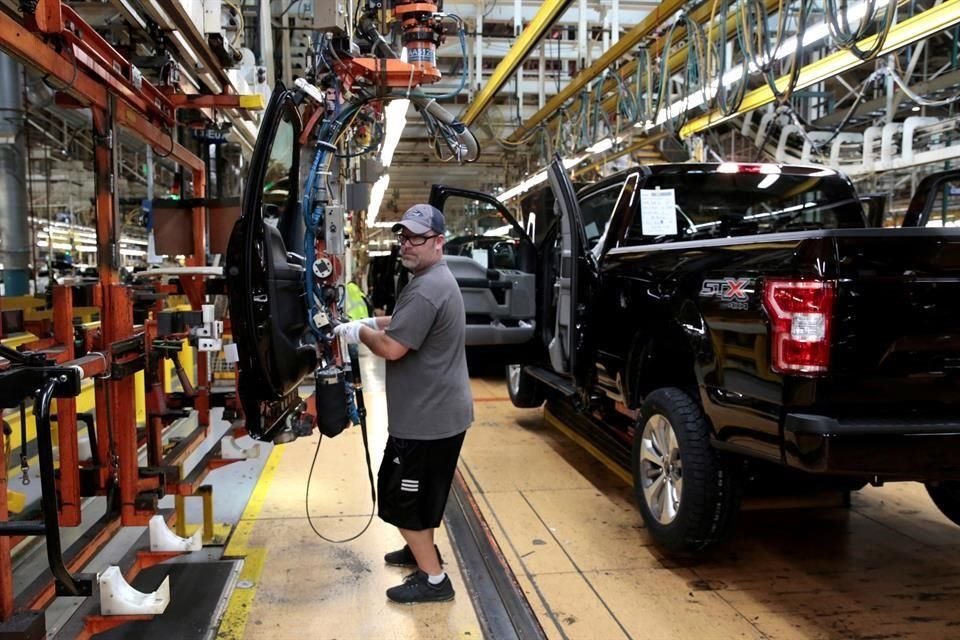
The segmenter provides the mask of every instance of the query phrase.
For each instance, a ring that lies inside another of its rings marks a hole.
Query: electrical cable
[[[368,519],[359,532],[349,537],[341,539],[333,539],[324,535],[318,530],[313,521],[309,506],[309,498],[313,475],[318,457],[320,446],[324,438],[323,434],[319,434],[319,438],[315,449],[308,476],[305,492],[305,511],[308,524],[316,536],[329,543],[338,544],[348,542],[355,540],[365,533],[371,524],[375,513],[376,497],[374,493],[373,497],[373,504]],[[367,439],[365,427],[362,432],[368,465],[368,474],[370,469],[369,451],[367,447]],[[372,488],[373,486],[372,474],[370,479]]]
[[[303,0],[290,0],[290,1],[280,14],[276,17],[281,18],[285,16],[293,6],[295,4]]]
[[[458,25],[458,37],[460,44],[463,64],[460,81],[458,87],[453,91],[443,94],[431,94],[424,92],[425,96],[435,99],[447,99],[455,97],[461,93],[466,85],[467,79],[467,63],[468,55],[465,37],[465,29],[463,20],[457,14],[441,14],[442,18],[452,18]]]
[[[713,41],[715,29],[711,28],[708,33],[707,50],[707,78],[717,78],[718,87],[713,99],[717,107],[724,116],[729,116],[737,112],[745,96],[749,80],[749,66],[744,41],[743,22],[741,14],[744,9],[744,2],[737,7],[738,14],[734,17],[735,31],[735,40],[739,46],[741,57],[740,67],[741,71],[740,78],[731,84],[735,89],[730,89],[724,80],[728,68],[733,68],[732,60],[727,61],[727,48],[724,42],[717,42],[715,48]],[[725,29],[729,19],[729,0],[719,0],[721,6],[719,19],[716,29],[721,28]],[[716,63],[716,69],[712,68],[710,63],[711,55]],[[714,0],[712,11],[716,9],[718,0]]]
[[[231,46],[235,45],[242,35],[244,30],[244,20],[241,8],[229,0],[222,0],[223,4],[233,8],[236,13],[239,20],[239,24],[236,30],[236,33],[230,43]]]
[[[862,61],[867,61],[875,57],[883,47],[891,29],[897,9],[897,2],[892,0],[886,2],[883,11],[883,16],[873,42],[866,51],[859,48],[858,42],[869,36],[875,26],[876,18],[876,0],[867,0],[864,4],[864,13],[859,22],[857,29],[850,29],[847,0],[840,0],[839,8],[836,0],[824,0],[825,17],[830,34],[837,46],[852,53]]]
[[[170,147],[166,153],[161,153],[157,151],[155,147],[151,143],[151,148],[158,158],[166,158],[172,155],[175,147],[176,143],[174,139],[174,127],[175,126],[171,125],[168,130],[168,134],[170,139]]]
[[[847,126],[865,97],[867,88],[878,80],[880,76],[879,72],[874,72],[864,80],[855,100],[842,119],[833,130],[829,138],[819,143],[818,147],[822,148],[831,143]]]

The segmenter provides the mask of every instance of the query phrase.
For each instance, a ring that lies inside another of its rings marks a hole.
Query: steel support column
[[[578,72],[590,66],[590,45],[591,41],[588,34],[587,23],[587,13],[588,7],[587,0],[578,0],[578,28],[577,32]]]
[[[114,184],[117,173],[117,155],[115,151],[116,128],[111,111],[92,109],[95,147],[94,171],[95,175],[98,264],[102,296],[101,317],[101,349],[110,353],[111,345],[133,335],[132,303],[127,288],[120,284],[118,245],[119,233],[118,204]],[[149,514],[139,514],[136,508],[138,489],[138,468],[134,376],[117,379],[98,380],[96,384],[104,391],[98,395],[98,427],[101,416],[106,419],[106,436],[114,451],[105,458],[115,469],[119,486],[122,525],[146,525]],[[101,396],[105,401],[105,413],[99,410]]]
[[[611,13],[611,23],[610,42],[611,46],[617,43],[620,37],[620,9],[619,0],[612,0]]]
[[[81,522],[81,498],[79,472],[79,461],[76,406],[76,398],[58,398],[57,403],[57,421],[60,477],[58,486],[60,513],[60,525],[65,526],[78,526]],[[68,286],[57,286],[53,288],[54,324],[54,338],[65,350],[65,358],[69,361],[74,359],[74,338],[72,288]]]
[[[523,80],[523,66],[522,63],[517,67],[515,74],[517,109],[518,118],[523,112],[524,101]],[[514,39],[518,38],[522,32],[523,28],[522,13],[522,0],[514,0]]]
[[[475,30],[476,34],[475,39],[475,62],[474,66],[475,70],[475,74],[473,87],[475,92],[475,96],[479,96],[483,88],[483,24],[484,0],[476,0],[476,26]]]
[[[205,429],[210,425],[209,415],[210,405],[209,398],[210,390],[209,359],[207,353],[198,351],[196,361],[197,373],[196,386],[197,396],[194,406],[198,413],[198,424]],[[206,204],[202,204],[192,209],[193,255],[188,258],[188,266],[202,266],[206,264],[207,239],[207,227]],[[206,298],[204,279],[198,276],[188,276],[182,279],[193,309],[199,311]],[[205,171],[201,168],[192,173],[194,197],[202,202],[206,198],[207,190]]]
[[[544,41],[541,41],[539,50],[538,73],[538,109],[542,109],[546,102],[545,96],[546,56],[546,45]]]
[[[30,253],[29,228],[27,220],[26,175],[26,161],[19,133],[24,119],[22,111],[22,100],[21,65],[9,56],[0,53],[0,261],[5,295],[10,296],[28,295],[29,291],[29,263]]]

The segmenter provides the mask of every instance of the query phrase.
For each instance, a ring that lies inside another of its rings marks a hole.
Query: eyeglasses
[[[440,234],[428,235],[422,235],[408,236],[401,234],[396,234],[397,241],[401,246],[405,243],[408,243],[412,246],[418,247],[423,245],[430,239],[437,237]]]

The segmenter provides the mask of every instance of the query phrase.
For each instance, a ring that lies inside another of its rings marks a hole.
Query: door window
[[[700,175],[671,173],[653,176],[642,186],[646,189],[673,189],[675,196],[676,233],[668,235],[647,234],[643,228],[643,212],[639,204],[627,237],[646,243],[657,243],[757,235],[793,231],[865,227],[865,220],[860,202],[853,197],[846,182],[833,176],[819,177],[803,175],[743,173],[718,173]]]
[[[603,235],[610,220],[622,189],[622,184],[618,182],[598,191],[587,194],[579,201],[581,216],[584,226],[585,236],[587,243],[587,249],[593,249]]]
[[[936,188],[926,227],[960,227],[960,177],[945,180]]]
[[[445,201],[443,209],[447,230],[447,236],[443,253],[471,258],[485,267],[497,269],[519,269],[518,262],[520,235],[516,229],[503,215],[493,203],[451,194]]]

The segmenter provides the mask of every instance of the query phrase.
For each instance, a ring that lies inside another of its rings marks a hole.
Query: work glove
[[[359,321],[360,322],[373,330],[379,330],[379,327],[377,323],[377,319],[374,317],[367,317],[369,318],[364,318]]]
[[[345,341],[347,345],[360,344],[360,337],[359,336],[361,327],[365,324],[363,320],[359,320],[342,323],[334,327],[334,334]]]

